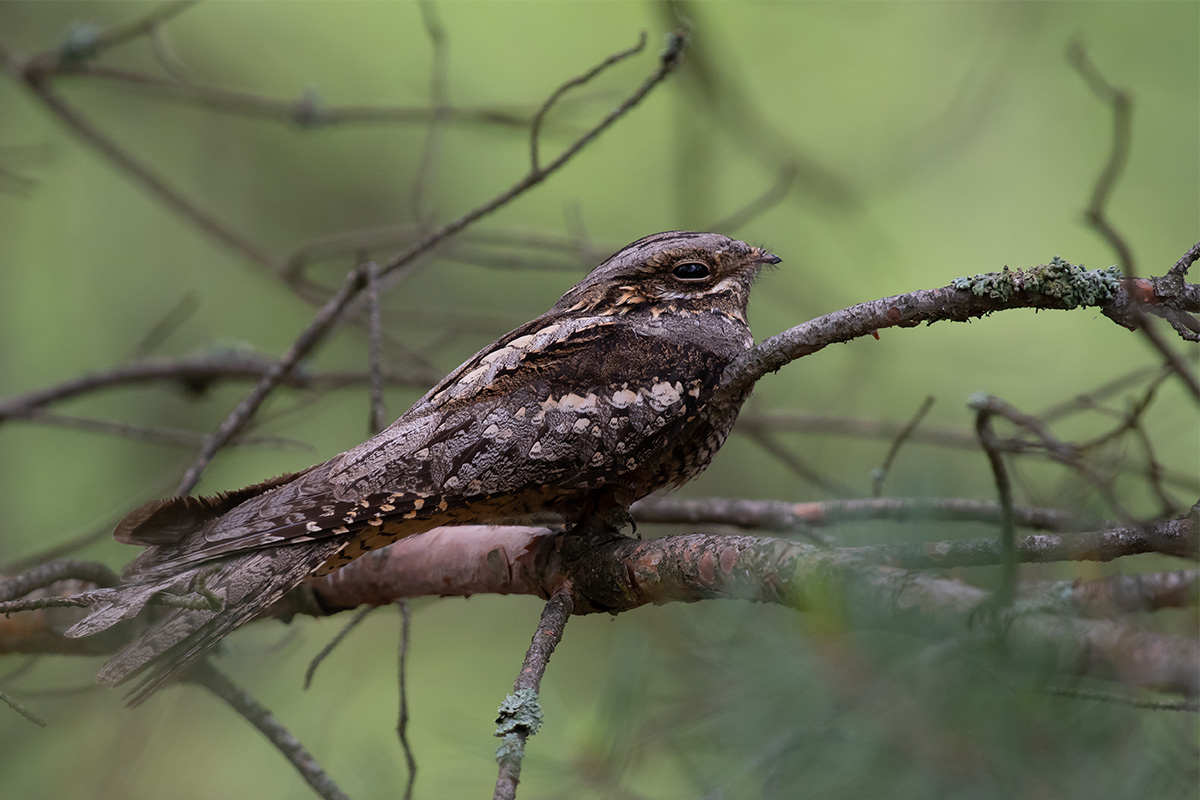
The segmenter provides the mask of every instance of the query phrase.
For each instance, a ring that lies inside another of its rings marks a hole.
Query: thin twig
[[[831,494],[838,496],[851,496],[857,493],[852,488],[823,476],[815,469],[809,466],[798,456],[774,437],[770,431],[752,428],[745,432],[752,440],[801,479]]]
[[[319,310],[312,323],[305,329],[279,361],[275,363],[209,438],[186,472],[176,492],[177,496],[189,494],[196,486],[204,470],[216,453],[244,428],[254,414],[271,393],[327,334],[351,297],[365,285],[364,269],[356,268],[349,275],[337,293]]]
[[[572,89],[585,84],[610,67],[639,53],[644,49],[647,37],[644,31],[639,36],[638,43],[629,49],[612,54],[588,71],[565,82],[555,89],[533,116],[530,127],[530,171],[534,173],[540,171],[539,156],[539,145],[540,133],[544,118],[562,96]]]
[[[1094,531],[1066,533],[1044,533],[1017,538],[1014,543],[1016,558],[1020,563],[1091,562],[1108,562],[1133,555],[1159,553],[1193,561],[1198,561],[1196,525],[1179,518],[1136,527],[1117,527]],[[853,552],[866,561],[910,569],[943,569],[967,567],[991,567],[1005,563],[1004,549],[999,538],[973,538],[842,549],[846,552]]]
[[[1037,417],[1023,413],[1004,400],[989,395],[974,398],[971,405],[977,411],[987,410],[990,415],[1000,416],[1037,437],[1036,446],[1043,448],[1049,458],[1072,469],[1094,486],[1108,505],[1123,519],[1132,519],[1133,515],[1120,501],[1112,482],[1086,461],[1082,456],[1082,446],[1061,441],[1051,433],[1048,427]],[[995,452],[1000,453],[1006,450],[1000,442],[993,437],[991,445]]]
[[[204,444],[207,439],[205,434],[189,430],[141,425],[111,420],[104,420],[60,414],[37,409],[19,410],[10,409],[1,419],[18,419],[30,423],[115,436],[149,443],[193,447]],[[263,445],[308,447],[304,443],[284,437],[261,436],[241,438],[230,446]]]
[[[222,700],[253,725],[273,744],[318,795],[325,800],[349,800],[346,796],[324,771],[310,752],[263,706],[249,693],[235,684],[206,660],[202,660],[193,666],[187,676],[190,681],[200,684]]]
[[[130,354],[129,360],[136,362],[144,359],[160,346],[165,339],[191,317],[200,307],[199,295],[194,291],[189,289],[174,306],[170,309],[141,337]]]
[[[367,275],[368,331],[369,399],[370,403],[369,420],[369,428],[372,435],[382,430],[387,424],[387,415],[384,394],[384,386],[382,364],[382,320],[378,274],[378,266],[373,260],[366,264]]]
[[[0,701],[24,718],[40,727],[46,727],[47,723],[23,704],[18,701],[7,692],[0,690]]]
[[[993,501],[951,498],[864,498],[795,503],[771,500],[751,500],[711,497],[690,499],[673,496],[651,496],[635,503],[630,509],[638,523],[683,524],[724,524],[750,530],[759,529],[790,531],[800,528],[831,528],[841,524],[868,521],[904,522],[925,525],[931,523],[975,523],[998,524],[1001,513],[999,505]],[[1017,526],[1034,530],[1067,531],[1092,530],[1101,525],[1095,520],[1055,509],[1014,507],[1014,522]]]
[[[877,498],[882,495],[883,484],[890,470],[892,464],[902,446],[907,442],[932,407],[935,402],[933,396],[928,396],[908,423],[896,436],[882,464],[872,472],[872,496]]]
[[[1036,416],[1046,424],[1082,411],[1096,408],[1101,401],[1117,393],[1137,386],[1151,380],[1158,381],[1169,371],[1160,366],[1139,366],[1125,374],[1106,382],[1096,388],[1065,401],[1059,402],[1040,411]]]
[[[41,389],[0,401],[0,421],[10,417],[23,417],[30,410],[105,390],[149,383],[175,383],[191,394],[201,394],[214,384],[224,381],[260,380],[273,369],[274,362],[261,356],[232,353],[179,358],[152,358],[91,373]],[[361,371],[340,371],[314,372],[296,369],[283,380],[284,385],[299,389],[309,389],[321,387],[336,388],[369,382],[371,374]],[[418,372],[409,373],[390,371],[382,376],[389,385],[425,387],[439,376]]]
[[[1132,126],[1132,96],[1128,91],[1112,86],[1089,57],[1082,43],[1077,40],[1071,43],[1068,53],[1069,60],[1087,82],[1094,93],[1111,108],[1113,120],[1113,138],[1108,160],[1096,181],[1085,216],[1088,222],[1109,244],[1117,254],[1118,263],[1126,277],[1132,279],[1135,275],[1135,265],[1132,250],[1121,234],[1109,220],[1107,214],[1109,201],[1128,160]],[[1142,333],[1184,383],[1194,400],[1200,403],[1200,381],[1182,356],[1173,350],[1162,336],[1154,330],[1136,297],[1130,310]]]
[[[297,99],[282,99],[231,89],[163,78],[146,73],[105,65],[87,63],[74,65],[58,74],[59,80],[90,79],[112,82],[155,93],[163,100],[184,103],[221,113],[246,115],[308,129],[361,124],[427,124],[436,115],[440,115],[444,122],[463,125],[494,125],[509,128],[524,128],[529,122],[529,112],[518,108],[483,106],[447,106],[440,110],[422,106],[328,106],[320,104],[310,92]]]
[[[323,662],[347,636],[355,628],[377,607],[373,606],[367,606],[360,609],[318,653],[310,662],[306,670],[303,685],[304,690],[309,690],[316,671]]]
[[[418,5],[423,27],[432,47],[430,82],[430,99],[433,114],[427,127],[425,140],[416,177],[412,183],[412,216],[422,228],[427,227],[428,211],[427,207],[428,195],[433,182],[443,131],[443,111],[449,104],[447,87],[448,79],[448,51],[447,38],[436,8],[432,0],[419,0]]]
[[[404,800],[411,800],[417,772],[417,763],[408,737],[409,707],[407,689],[407,664],[410,646],[412,613],[410,603],[402,598],[395,603],[399,608],[401,620],[400,640],[398,650],[398,686],[399,704],[397,726],[397,734],[405,759],[408,773],[405,787]]]
[[[47,587],[59,581],[70,580],[79,580],[102,587],[115,586],[119,581],[118,576],[108,567],[94,562],[62,560],[42,564],[19,575],[0,581],[0,601],[10,601],[23,596],[35,590]]]
[[[574,610],[574,601],[570,584],[565,584],[551,595],[542,612],[538,627],[527,653],[521,670],[514,684],[514,691],[500,708],[496,734],[504,740],[496,755],[500,767],[493,796],[494,800],[514,800],[519,779],[525,744],[529,736],[534,735],[541,723],[541,712],[537,705],[537,695],[550,658],[561,638],[566,624]]]
[[[196,4],[199,0],[176,0],[152,7],[146,14],[129,22],[119,24],[101,32],[87,43],[87,57],[94,57],[104,51],[137,37],[149,34],[170,20]]]
[[[1177,280],[1182,284],[1192,264],[1200,259],[1200,242],[1190,248],[1177,262],[1168,272],[1169,276]]]
[[[1194,699],[1190,699],[1178,701],[1162,701],[1144,700],[1133,696],[1108,692],[1070,687],[1052,687],[1045,690],[1051,694],[1076,698],[1131,706],[1135,708],[1158,711],[1171,711],[1200,712],[1200,702]]]
[[[34,64],[23,64],[0,44],[0,58],[11,77],[24,83],[50,111],[78,137],[144,189],[166,207],[172,210],[203,232],[257,264],[272,272],[277,272],[281,265],[273,254],[235,231],[186,198],[156,173],[109,137],[103,134],[81,113],[52,89],[47,75],[31,68]]]
[[[382,267],[381,275],[385,276],[409,264],[417,257],[432,249],[446,239],[481,218],[493,212],[540,183],[559,170],[581,150],[634,108],[659,84],[667,78],[679,65],[685,39],[682,34],[676,34],[666,50],[661,54],[658,68],[633,92],[598,123],[579,137],[548,165],[530,172],[515,184],[489,201],[455,220],[444,225],[388,260]]]
[[[21,557],[0,564],[0,574],[12,574],[22,572],[61,558],[82,548],[110,537],[115,520],[111,523],[72,538]]]
[[[1119,232],[1107,221],[1106,210],[1110,197],[1127,163],[1131,137],[1132,98],[1129,92],[1115,87],[1107,81],[1089,57],[1081,42],[1075,39],[1068,48],[1069,61],[1087,82],[1094,93],[1111,107],[1113,116],[1113,137],[1108,159],[1095,184],[1085,216],[1091,226],[1096,229],[1116,252],[1119,266],[1127,278],[1135,275],[1134,257],[1131,249]]]
[[[994,594],[996,603],[1001,609],[1010,606],[1016,594],[1018,560],[1016,553],[1013,505],[1011,484],[1003,458],[996,445],[996,437],[991,425],[991,419],[995,412],[986,405],[973,404],[976,410],[976,431],[992,471],[1001,510],[1000,531],[1002,566],[1000,585]]]
[[[775,181],[763,193],[746,204],[741,208],[710,224],[705,229],[719,232],[734,231],[747,224],[786,199],[798,175],[798,170],[794,164],[788,163],[780,169]]]

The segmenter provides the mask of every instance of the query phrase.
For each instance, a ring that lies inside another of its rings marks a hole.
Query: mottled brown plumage
[[[333,570],[364,552],[440,525],[501,522],[552,511],[572,522],[622,509],[655,490],[682,484],[705,469],[729,432],[742,397],[731,408],[713,409],[708,402],[726,365],[754,342],[744,316],[751,284],[762,265],[780,260],[761,249],[713,233],[667,232],[637,240],[597,267],[547,312],[484,348],[439,383],[391,426],[363,444],[309,469],[212,498],[171,498],[136,509],[116,529],[117,540],[148,547],[128,568],[121,588],[98,591],[91,614],[67,635],[84,636],[138,614],[156,594],[204,591],[219,599],[211,608],[171,608],[109,662],[98,679],[117,684],[153,664],[136,697],[144,697],[304,579]]]

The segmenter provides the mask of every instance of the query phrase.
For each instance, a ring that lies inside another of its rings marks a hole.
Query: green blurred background
[[[654,230],[711,228],[793,173],[783,200],[726,233],[771,247],[785,262],[760,280],[750,311],[759,338],[859,301],[946,284],[956,276],[1047,262],[1053,254],[1097,268],[1114,263],[1114,253],[1083,221],[1083,210],[1110,148],[1112,115],[1066,60],[1068,43],[1079,40],[1107,79],[1135,95],[1131,158],[1108,209],[1145,275],[1162,274],[1197,238],[1200,227],[1200,7],[1195,3],[812,3],[442,2],[431,6],[445,34],[445,87],[450,104],[531,112],[559,84],[648,33],[648,50],[569,97],[548,119],[543,159],[594,122],[648,74],[666,33],[684,20],[695,38],[687,66],[546,184],[482,222],[473,233],[564,242],[558,249],[516,248],[537,270],[478,265],[470,255],[428,258],[385,296],[389,365],[415,373],[414,386],[387,392],[393,418],[462,357],[548,307],[603,254]],[[894,632],[842,635],[837,621],[726,602],[572,620],[543,689],[547,725],[530,746],[520,797],[1192,797],[1196,778],[1194,721],[1054,696],[999,681],[986,660]],[[310,320],[314,307],[265,270],[197,231],[84,146],[11,79],[0,86],[0,398],[120,364],[180,302],[196,309],[154,346],[160,356],[231,350],[278,356]],[[451,220],[517,181],[528,166],[528,135],[516,126],[446,124],[431,138],[427,124],[365,124],[308,128],[204,109],[79,76],[55,84],[95,124],[218,220],[282,257],[315,238],[348,230]],[[250,727],[195,687],[168,690],[134,713],[122,709],[118,692],[82,691],[99,662],[44,658],[8,686],[51,723],[45,730],[0,713],[0,770],[5,798],[308,797],[308,789]],[[787,410],[904,422],[932,395],[929,424],[969,427],[968,396],[986,390],[1033,412],[1156,361],[1144,340],[1090,312],[1006,313],[970,324],[903,330],[829,349],[761,382],[744,415]],[[434,51],[417,5],[408,3],[203,3],[169,23],[160,47],[194,82],[327,105],[428,105]],[[395,738],[397,614],[379,610],[322,666],[310,691],[300,691],[306,663],[343,624],[340,618],[261,626],[234,636],[220,664],[278,714],[353,798],[398,796],[404,773]],[[420,797],[485,797],[494,778],[492,718],[516,673],[542,604],[530,597],[417,602],[409,680]],[[105,527],[134,505],[171,492],[196,451],[13,421],[0,428],[0,552],[6,562]],[[324,459],[367,435],[365,389],[281,394],[270,403],[254,433],[291,438],[297,445],[227,449],[207,471],[200,491],[228,489]],[[211,432],[247,387],[222,385],[198,397],[165,387],[114,391],[55,408],[77,415]],[[0,41],[25,55],[147,11],[146,3],[0,3]],[[734,435],[710,471],[683,494],[813,500],[831,496],[773,461],[750,438]],[[994,488],[981,455],[909,445],[888,476],[887,495],[993,498]],[[781,440],[828,478],[863,496],[890,442],[793,433]],[[1168,382],[1146,422],[1164,466],[1194,476],[1198,441],[1195,408]],[[1031,469],[1020,502],[1106,512],[1056,471]],[[364,332],[348,325],[308,363],[311,369],[364,369]],[[106,53],[100,63],[162,74],[142,39]],[[353,263],[353,253],[312,264],[310,279],[332,287]],[[120,566],[132,553],[104,537],[77,555]],[[862,540],[943,538],[943,532],[875,527]],[[1097,577],[1114,567],[1071,564],[1043,575]],[[1156,508],[1139,486],[1125,498],[1142,514]],[[1083,437],[1103,422],[1089,417],[1062,432]],[[501,252],[476,240],[471,253]]]

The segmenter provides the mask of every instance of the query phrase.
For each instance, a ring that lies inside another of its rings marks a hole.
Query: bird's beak
[[[781,263],[782,259],[775,255],[764,250],[757,249],[757,259],[759,263],[774,265]]]

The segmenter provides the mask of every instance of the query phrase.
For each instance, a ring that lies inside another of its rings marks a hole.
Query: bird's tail
[[[65,633],[72,638],[86,637],[139,614],[148,604],[157,603],[173,606],[155,618],[146,628],[114,654],[96,677],[100,683],[118,685],[149,669],[129,694],[130,705],[137,705],[170,680],[184,674],[188,668],[228,634],[261,613],[306,578],[344,545],[336,540],[323,540],[252,552],[186,570],[172,576],[127,584],[111,589],[97,590],[89,615]]]

